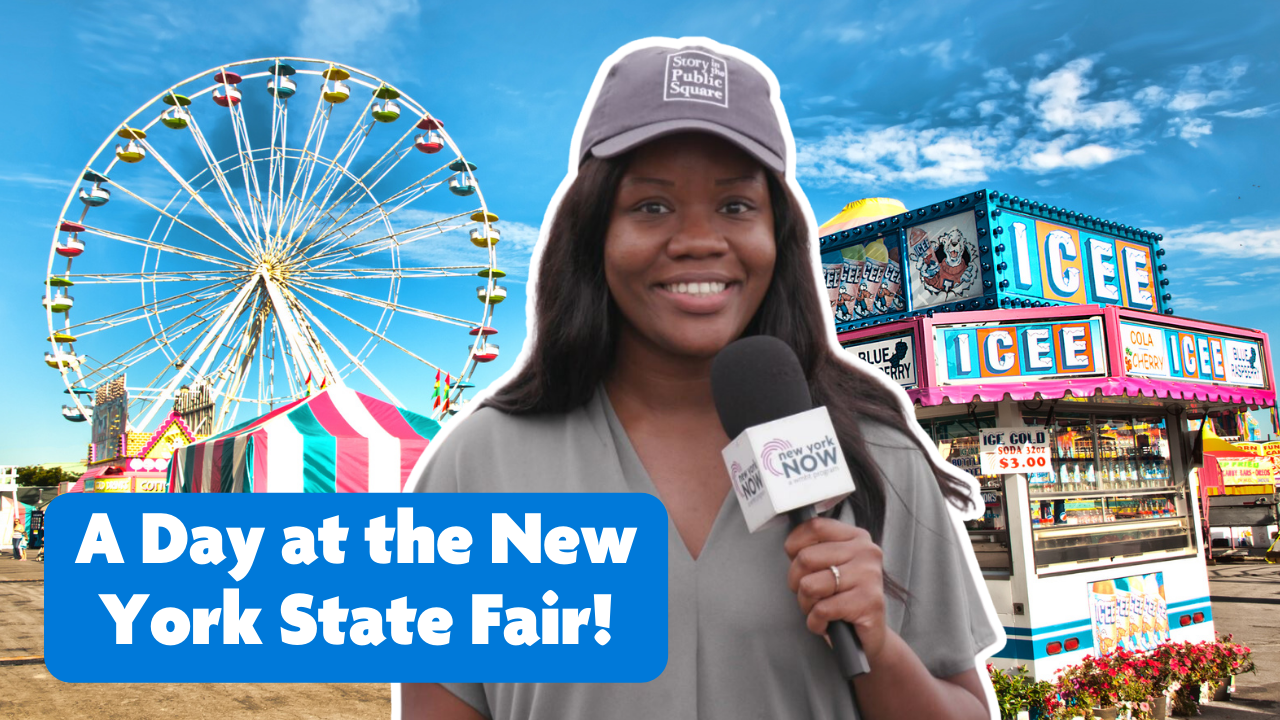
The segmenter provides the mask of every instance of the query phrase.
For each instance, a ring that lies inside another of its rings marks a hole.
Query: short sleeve
[[[976,668],[976,657],[1003,637],[988,612],[987,589],[975,574],[976,565],[968,539],[962,534],[960,520],[941,493],[927,458],[911,439],[896,431],[879,428],[865,433],[867,442],[886,482],[885,521],[881,541],[886,576],[898,583],[907,593],[903,600],[887,597],[887,622],[907,643],[934,677],[948,677]]]

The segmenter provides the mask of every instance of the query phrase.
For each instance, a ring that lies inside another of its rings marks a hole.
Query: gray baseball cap
[[[579,164],[590,154],[602,158],[615,157],[660,137],[681,132],[700,131],[716,134],[734,143],[770,169],[782,174],[786,168],[786,144],[772,100],[771,86],[766,77],[746,61],[698,46],[641,48],[621,58],[609,70],[597,96],[581,139]]]

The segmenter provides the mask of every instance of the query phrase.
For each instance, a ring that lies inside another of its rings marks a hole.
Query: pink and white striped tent
[[[293,403],[220,434],[176,450],[169,466],[169,492],[401,492],[412,468],[440,427],[436,421],[338,385]]]

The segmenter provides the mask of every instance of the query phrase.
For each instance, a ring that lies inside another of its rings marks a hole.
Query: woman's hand
[[[829,622],[843,620],[852,624],[872,668],[885,645],[886,633],[882,551],[872,540],[867,531],[833,519],[818,517],[797,526],[788,536],[783,548],[792,561],[788,575],[788,585],[796,594],[801,610],[806,614],[808,630],[824,636]],[[837,574],[831,570],[833,566],[838,570],[839,581],[837,586]]]

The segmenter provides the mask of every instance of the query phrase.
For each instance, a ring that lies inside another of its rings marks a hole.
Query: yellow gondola
[[[478,247],[485,248],[495,245],[500,241],[500,232],[497,228],[487,227],[487,233],[485,228],[472,228],[470,235],[471,242]]]

